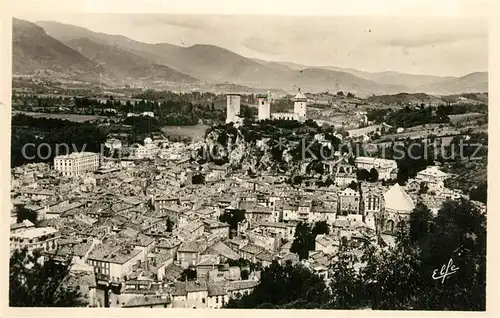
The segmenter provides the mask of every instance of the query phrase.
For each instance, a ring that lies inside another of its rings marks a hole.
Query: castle
[[[271,113],[271,97],[269,92],[264,95],[258,95],[258,120],[264,120],[268,119],[279,120],[296,120],[302,122],[306,120],[307,104],[307,98],[299,89],[297,95],[293,98],[294,104],[294,112],[287,112]],[[227,99],[227,112],[226,123],[233,123],[238,124],[241,122],[240,111],[241,95],[236,93],[229,93],[226,95]]]

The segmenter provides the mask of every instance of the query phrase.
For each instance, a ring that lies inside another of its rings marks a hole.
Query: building
[[[360,212],[360,196],[359,192],[350,188],[346,188],[338,194],[338,200],[339,204],[338,215],[339,216],[347,217],[348,220],[353,220],[362,221],[362,215]]]
[[[429,191],[442,192],[445,188],[444,181],[449,175],[442,171],[436,166],[432,166],[418,172],[415,179],[419,182],[427,185]]]
[[[267,95],[259,95],[257,96],[258,100],[258,120],[263,120],[270,119],[270,113],[271,115],[270,108],[270,94],[269,91]]]
[[[155,155],[159,153],[160,150],[159,147],[154,144],[151,138],[147,137],[149,138],[145,138],[144,142],[144,146],[139,144],[135,144],[129,148],[130,155],[132,158],[139,159],[150,159],[154,158]]]
[[[11,233],[10,238],[10,250],[26,248],[31,251],[37,249],[41,249],[47,251],[52,251],[58,248],[58,241],[60,237],[60,233],[55,229],[51,227],[27,227]]]
[[[240,114],[241,94],[229,93],[226,95],[227,101],[227,112],[226,123],[239,123],[240,121]]]
[[[411,213],[415,206],[414,202],[411,197],[407,194],[400,185],[396,183],[396,184],[389,189],[384,195],[385,214],[383,228],[384,232],[393,232],[397,223],[401,220],[408,220]]]
[[[74,152],[68,155],[62,155],[54,157],[54,169],[59,172],[64,176],[73,177],[82,175],[88,172],[95,171],[99,168],[100,162],[100,156],[98,153],[86,152]]]
[[[338,165],[337,165],[335,170],[334,181],[337,186],[342,188],[346,187],[354,181],[355,182],[357,181],[356,168],[355,166],[349,164],[349,163],[341,161]]]
[[[304,121],[306,120],[307,102],[307,97],[301,92],[300,87],[297,94],[294,98],[294,112],[297,116],[299,121]]]
[[[196,266],[200,258],[200,247],[197,242],[192,241],[192,242],[183,242],[179,248],[178,247],[176,259],[180,262],[180,266],[185,269],[191,266]]]
[[[377,169],[378,175],[378,180],[388,180],[397,175],[395,172],[398,168],[395,160],[375,158],[373,157],[356,157],[355,162],[356,167],[360,170],[364,169],[369,171],[373,168]]]
[[[286,112],[270,113],[270,105],[271,101],[270,94],[258,96],[258,119],[261,120],[271,119],[276,120],[296,120],[302,122],[306,120],[307,104],[307,98],[299,89],[297,95],[293,98],[294,104],[294,112]]]
[[[101,245],[97,245],[88,256],[88,264],[94,267],[94,270],[97,280],[105,284],[112,282],[118,283],[123,282],[135,267],[139,267],[144,260],[143,255],[143,251],[140,249],[136,249],[129,245],[112,243],[106,243]]]

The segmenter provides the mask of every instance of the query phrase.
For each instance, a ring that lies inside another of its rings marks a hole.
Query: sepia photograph
[[[18,12],[12,15],[12,60],[10,116],[10,181],[4,180],[10,191],[10,211],[4,211],[5,224],[10,214],[8,269],[8,307],[154,308],[173,309],[281,309],[441,311],[486,312],[489,95],[489,19],[477,15],[417,16],[269,14],[256,8],[251,14],[126,13],[58,12]]]

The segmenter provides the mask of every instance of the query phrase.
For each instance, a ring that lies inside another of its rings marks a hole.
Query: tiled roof
[[[183,242],[180,247],[179,246],[178,252],[200,252],[200,248],[198,244],[196,242],[192,241],[190,242]]]
[[[208,293],[209,297],[224,295],[226,295],[227,294],[225,288],[226,283],[224,281],[222,282],[209,282],[208,285]]]
[[[264,248],[260,246],[258,246],[252,243],[248,243],[248,244],[244,246],[240,249],[243,253],[244,252],[256,255],[264,250]]]
[[[229,259],[235,260],[239,259],[239,255],[233,250],[225,244],[222,242],[218,242],[208,248],[205,252],[212,254],[220,255]]]
[[[256,287],[259,283],[258,281],[248,280],[242,280],[238,281],[228,281],[226,284],[226,290],[229,291],[235,291],[245,289],[252,288]]]

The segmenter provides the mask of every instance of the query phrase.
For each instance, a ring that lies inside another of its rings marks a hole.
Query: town
[[[426,204],[435,216],[444,201],[469,197],[461,191],[447,188],[444,184],[449,175],[433,164],[419,171],[403,185],[397,184],[398,165],[395,160],[338,153],[322,163],[322,173],[331,180],[330,186],[297,186],[289,183],[287,173],[261,171],[253,175],[233,169],[230,163],[220,165],[210,162],[200,164],[188,156],[200,146],[195,143],[173,142],[163,139],[157,140],[147,137],[142,144],[133,144],[127,152],[130,156],[113,158],[94,152],[76,152],[55,156],[51,163],[30,163],[12,169],[11,250],[26,248],[30,251],[41,250],[44,256],[72,264],[67,284],[79,286],[88,307],[102,307],[221,308],[231,300],[251,293],[259,283],[262,270],[272,264],[301,263],[328,284],[332,278],[330,267],[342,246],[349,246],[350,252],[360,254],[367,244],[381,250],[395,245],[395,234],[401,221],[407,221],[418,203]],[[307,120],[307,98],[300,90],[294,98],[294,113],[270,113],[270,96],[264,95],[258,98],[258,116],[254,121],[265,121],[271,118],[294,122]],[[227,125],[238,127],[242,125],[239,94],[229,93],[227,97]],[[312,244],[305,246],[295,244],[300,236],[297,230],[306,224],[314,226],[316,232]],[[115,151],[127,147],[113,137],[105,142],[105,148]],[[473,201],[484,212],[484,203]],[[359,261],[354,264],[358,270],[364,263]],[[151,112],[139,116],[155,117]]]
[[[438,17],[369,17],[234,15],[129,15],[55,14],[49,15],[22,15],[12,19],[12,93],[10,97],[10,209],[3,214],[10,218],[9,307],[63,307],[110,308],[163,308],[167,314],[182,309],[274,309],[415,310],[486,311],[487,225],[489,136],[488,37],[486,18]]]

